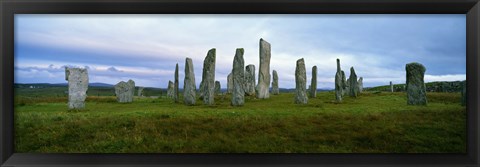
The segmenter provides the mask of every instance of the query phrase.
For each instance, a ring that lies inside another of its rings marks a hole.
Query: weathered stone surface
[[[174,76],[174,102],[177,103],[179,102],[179,77],[178,68],[178,64],[177,62]]]
[[[342,84],[341,82],[342,86],[342,90],[341,93],[342,97],[346,95],[348,91],[348,81],[346,79],[346,75],[344,71],[342,70],[341,69],[342,80]]]
[[[184,104],[187,105],[195,105],[196,101],[196,90],[195,77],[193,63],[191,58],[186,58],[185,65],[185,71],[184,86],[183,90]]]
[[[461,99],[461,104],[462,106],[466,106],[467,100],[467,88],[466,81],[465,79],[462,83]]]
[[[312,77],[310,87],[309,89],[310,93],[309,92],[310,97],[314,98],[316,97],[317,89],[317,66],[313,66],[312,69]]]
[[[229,73],[228,77],[227,75],[227,93],[230,93],[230,95],[233,91],[233,77],[232,73]]]
[[[255,85],[256,87],[255,78],[255,66],[252,64],[251,64],[245,67],[245,94],[249,96],[254,96],[255,94]]]
[[[340,60],[338,59],[336,59],[337,66],[337,70],[335,76],[335,94],[336,102],[342,102],[342,98],[344,89],[344,84],[342,79],[344,79],[345,78],[343,74],[342,75],[343,70],[342,72],[340,65]]]
[[[273,70],[273,74],[272,89],[272,94],[274,95],[278,95],[280,91],[279,92],[279,88],[278,75],[276,70]]]
[[[360,77],[357,83],[358,83],[358,91],[359,93],[363,92],[363,77]]]
[[[143,97],[143,93],[144,87],[140,87],[138,88],[138,92],[137,96],[141,97],[142,95]]]
[[[202,77],[202,81],[200,85],[200,95],[203,100],[204,104],[211,105],[215,104],[214,103],[215,89],[215,70],[216,54],[216,50],[217,49],[213,48],[208,51],[207,55],[204,60]]]
[[[424,66],[422,64],[414,62],[415,63],[410,63],[406,65],[406,80],[407,100],[407,104],[410,105],[427,105],[426,89],[425,87],[424,78],[424,74],[426,70]]]
[[[88,73],[87,69],[77,68],[71,68],[65,67],[65,78],[68,82],[68,103],[69,109],[81,109],[85,108],[85,100],[87,96],[86,91],[87,93],[89,81]]]
[[[167,89],[167,98],[172,98],[173,100],[174,96],[174,83],[171,81],[169,81]]]
[[[121,81],[115,85],[115,92],[117,99],[118,102],[123,103],[128,103],[133,101],[133,97],[135,92],[135,83],[133,80],[129,80],[128,82]]]
[[[231,105],[234,106],[240,106],[244,105],[244,97],[245,93],[244,86],[245,73],[244,68],[244,57],[243,59],[244,49],[239,47],[236,51],[235,57],[234,57],[232,73],[233,77],[233,91],[231,101]]]
[[[259,56],[260,56],[259,68],[258,83],[256,87],[256,92],[257,98],[262,99],[264,99],[269,98],[269,94],[270,78],[271,80],[270,73],[270,69],[271,49],[271,44],[266,41],[262,39],[260,39],[260,52]]]
[[[221,93],[221,85],[219,81],[215,81],[215,95],[220,95]]]
[[[390,92],[394,92],[394,87],[392,81],[390,81]]]
[[[295,98],[294,103],[297,104],[307,104],[308,102],[308,100],[306,88],[306,84],[307,80],[306,75],[306,70],[304,60],[302,57],[301,59],[297,60],[296,64],[295,77],[296,88],[295,91]]]
[[[358,95],[358,89],[357,76],[353,67],[351,67],[350,70],[350,76],[348,80],[349,80],[349,95],[352,97],[357,97]]]

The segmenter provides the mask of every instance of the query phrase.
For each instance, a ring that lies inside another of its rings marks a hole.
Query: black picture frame
[[[480,53],[480,5],[479,0],[337,0],[193,0],[39,0],[2,0],[0,4],[1,17],[0,58],[0,77],[2,81],[0,85],[0,165],[5,166],[152,166],[265,166],[409,166],[466,166],[470,167],[479,166],[479,106],[478,99],[479,95]],[[49,154],[15,153],[13,144],[14,124],[13,91],[14,75],[14,14],[175,14],[197,14],[341,14],[466,14],[467,42],[467,99],[467,154],[461,154]]]

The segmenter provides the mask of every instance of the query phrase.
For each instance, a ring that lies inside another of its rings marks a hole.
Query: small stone
[[[169,81],[167,89],[167,98],[169,98],[173,99],[174,97],[174,83],[171,81]]]
[[[279,93],[279,86],[278,79],[278,75],[276,70],[273,70],[273,74],[272,89],[272,94],[274,95],[278,95]]]

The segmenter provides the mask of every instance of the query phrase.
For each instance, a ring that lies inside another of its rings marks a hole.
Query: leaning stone
[[[255,94],[255,85],[256,87],[255,80],[255,66],[252,64],[251,64],[245,67],[245,94],[249,96],[254,96]]]
[[[352,97],[357,97],[358,95],[358,89],[357,76],[353,67],[350,68],[349,86],[349,95]]]
[[[296,88],[295,91],[295,99],[294,103],[297,104],[306,104],[308,103],[308,99],[306,89],[306,83],[307,79],[306,76],[306,72],[304,60],[302,57],[301,59],[297,60],[296,64],[295,77]]]
[[[272,89],[272,94],[274,95],[278,95],[279,93],[279,86],[278,79],[278,75],[276,70],[273,70],[273,74]]]
[[[75,68],[71,68],[65,67],[65,78],[68,82],[68,103],[69,109],[81,109],[85,108],[85,100],[87,96],[86,91],[87,93],[89,81],[88,73],[87,69]]]
[[[128,82],[121,81],[114,86],[115,90],[116,98],[117,96],[117,101],[120,103],[129,103],[133,101],[133,98],[135,90],[135,83],[133,80],[129,80]]]
[[[269,98],[269,93],[270,79],[270,68],[271,48],[271,44],[266,41],[262,39],[260,39],[260,53],[259,55],[260,59],[259,64],[260,64],[259,68],[258,83],[256,87],[256,92],[257,98],[261,99],[265,99]]]
[[[316,96],[317,90],[317,66],[313,66],[312,69],[312,75],[311,84],[309,89],[310,93],[310,97],[313,98],[317,97]]]
[[[216,54],[216,50],[217,49],[213,48],[208,51],[207,55],[204,60],[202,78],[201,90],[201,94],[204,104],[208,105],[212,105],[214,104],[215,86],[215,68]]]
[[[178,62],[176,65],[174,79],[174,102],[177,103],[179,102],[179,79],[178,66]]]
[[[219,81],[215,81],[215,95],[220,95],[221,93],[221,86]]]
[[[185,71],[184,86],[183,90],[184,102],[185,105],[195,105],[196,101],[196,90],[195,77],[193,64],[191,58],[186,58],[185,65]]]
[[[169,81],[167,89],[167,98],[172,98],[173,100],[174,96],[174,83],[171,81]]]
[[[143,93],[144,87],[140,87],[138,88],[138,92],[137,96],[141,97],[142,95],[143,97]]]
[[[410,105],[427,105],[426,89],[424,81],[424,74],[426,70],[425,68],[422,64],[414,62],[415,63],[410,63],[406,65],[406,82],[407,100],[407,104]]]
[[[231,105],[234,106],[240,106],[244,105],[244,99],[245,91],[243,87],[244,87],[244,81],[245,77],[244,72],[245,74],[244,67],[244,57],[243,59],[244,49],[239,47],[236,51],[235,57],[234,57],[232,73],[233,77],[233,91],[231,101]]]

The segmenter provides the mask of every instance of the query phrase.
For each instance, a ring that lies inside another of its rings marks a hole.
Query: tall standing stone
[[[341,90],[342,94],[341,92],[342,97],[346,95],[348,92],[348,81],[346,79],[346,75],[344,71],[342,69],[341,71],[342,79],[341,81],[342,89],[341,88],[342,92]]]
[[[143,97],[143,93],[144,87],[140,87],[138,88],[138,92],[137,96],[141,97],[142,95]]]
[[[410,63],[406,65],[406,82],[407,100],[407,104],[410,105],[427,105],[426,89],[424,81],[424,74],[426,70],[424,66],[422,64],[414,62],[415,63]]]
[[[255,85],[256,87],[255,80],[255,66],[253,64],[249,64],[249,65],[245,67],[245,94],[251,96],[255,95]]]
[[[230,74],[227,76],[227,93],[232,93],[233,91],[233,77],[232,73],[228,73]]]
[[[259,64],[260,64],[259,68],[258,83],[256,87],[256,92],[257,98],[262,99],[270,98],[269,97],[270,76],[270,68],[271,48],[271,44],[266,41],[262,39],[260,39],[260,55],[259,53],[260,60]]]
[[[65,78],[68,82],[68,103],[69,109],[81,109],[85,108],[85,100],[87,96],[86,91],[87,93],[89,81],[88,73],[87,69],[75,68],[71,68],[65,67]]]
[[[394,92],[394,89],[392,81],[390,81],[390,92]]]
[[[215,87],[215,68],[216,54],[216,50],[217,49],[213,48],[208,51],[207,55],[204,60],[202,78],[200,95],[203,100],[204,104],[211,105],[215,104],[214,103]]]
[[[121,103],[129,103],[133,101],[133,99],[135,91],[135,83],[133,80],[129,80],[128,82],[121,81],[114,86],[115,90],[116,98],[117,96],[117,101]]]
[[[215,95],[220,95],[221,93],[221,86],[219,81],[215,81]]]
[[[337,66],[337,70],[335,76],[335,94],[336,102],[342,102],[342,99],[344,88],[343,80],[341,80],[345,78],[344,77],[342,74],[343,70],[342,72],[340,65],[340,60],[338,59],[336,59]]]
[[[178,66],[178,62],[176,65],[174,77],[174,102],[177,103],[179,102],[179,79]]]
[[[185,105],[195,105],[196,101],[196,90],[195,77],[193,64],[191,58],[186,58],[185,65],[185,71],[184,86],[183,90],[184,102]]]
[[[363,92],[363,77],[360,77],[357,83],[358,83],[358,91],[359,93]]]
[[[353,67],[351,67],[350,70],[350,76],[348,80],[349,80],[349,95],[352,97],[357,97],[358,95],[358,89],[357,76]]]
[[[239,47],[236,51],[235,57],[234,57],[232,73],[233,77],[233,91],[231,101],[231,105],[234,106],[240,106],[244,105],[244,97],[245,93],[244,86],[245,73],[244,68],[244,57],[243,59],[244,49]]]
[[[466,80],[464,80],[463,82],[462,80],[462,84],[461,99],[462,97],[461,101],[461,105],[463,106],[466,106],[467,100],[467,89]]]
[[[304,60],[302,57],[301,59],[297,60],[296,64],[295,77],[296,88],[295,91],[295,99],[294,103],[297,104],[307,104],[308,100],[306,88],[306,84],[307,80],[306,75],[306,70]]]
[[[312,77],[309,92],[310,90],[310,97],[314,98],[316,97],[317,89],[317,66],[313,66],[312,69]]]
[[[171,81],[168,82],[167,93],[167,98],[172,98],[173,100],[174,96],[174,83]]]
[[[273,70],[273,74],[272,89],[272,94],[274,95],[278,95],[279,93],[279,86],[278,79],[278,75],[276,70]]]

